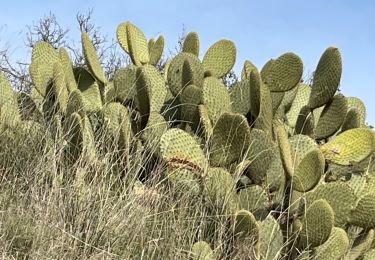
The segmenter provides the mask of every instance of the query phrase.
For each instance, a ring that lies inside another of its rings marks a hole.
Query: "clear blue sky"
[[[305,68],[305,76],[314,70],[322,52],[329,46],[335,46],[340,49],[343,57],[343,74],[340,88],[346,96],[357,96],[364,101],[368,109],[367,121],[374,125],[375,121],[375,44],[375,1],[322,0],[310,1],[293,0],[253,1],[249,0],[235,1],[190,0],[186,1],[169,0],[165,1],[118,0],[114,1],[93,0],[81,1],[77,0],[53,1],[3,1],[0,10],[1,23],[0,40],[0,47],[10,44],[15,56],[21,53],[27,25],[31,24],[50,12],[54,13],[62,25],[71,29],[70,35],[71,39],[79,39],[79,33],[76,25],[75,18],[77,12],[86,12],[89,8],[94,8],[93,21],[102,27],[102,31],[110,37],[115,38],[115,31],[120,22],[129,20],[141,28],[148,38],[162,33],[167,41],[168,48],[173,49],[184,25],[188,31],[197,31],[200,36],[202,53],[215,41],[224,38],[233,40],[237,47],[237,60],[235,70],[239,72],[245,59],[249,59],[260,68],[269,58],[274,58],[287,51],[293,51],[303,59]]]

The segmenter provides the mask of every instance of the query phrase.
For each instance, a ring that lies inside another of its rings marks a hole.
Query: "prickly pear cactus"
[[[172,204],[173,208],[159,215],[159,199],[154,201],[153,213],[141,211],[142,216],[153,216],[149,220],[164,226],[165,221],[159,221],[160,216],[184,209],[182,225],[192,222],[196,228],[187,242],[182,234],[180,242],[184,256],[196,259],[374,259],[375,197],[375,133],[366,123],[366,109],[364,103],[356,97],[345,97],[343,92],[338,92],[342,71],[341,51],[334,47],[327,48],[319,60],[310,85],[302,83],[303,63],[300,57],[290,51],[268,61],[259,72],[256,66],[248,60],[244,62],[240,80],[230,86],[224,84],[226,75],[234,68],[237,50],[233,42],[225,39],[215,42],[200,58],[200,42],[197,32],[190,32],[184,40],[181,52],[163,64],[164,36],[148,40],[140,28],[127,21],[118,25],[116,35],[121,48],[130,56],[131,64],[116,71],[113,79],[107,78],[96,50],[87,33],[81,33],[85,66],[75,66],[66,48],[56,50],[47,42],[37,42],[33,48],[29,70],[33,86],[30,94],[14,91],[5,74],[0,74],[0,164],[7,174],[11,174],[19,167],[16,162],[20,157],[33,162],[46,157],[60,171],[76,172],[76,168],[105,169],[111,179],[134,178],[143,188],[156,182],[157,187],[170,193],[163,198],[163,208]],[[118,185],[127,190],[128,182]],[[36,154],[30,155],[28,148],[32,148]],[[30,169],[18,169],[24,172]]]

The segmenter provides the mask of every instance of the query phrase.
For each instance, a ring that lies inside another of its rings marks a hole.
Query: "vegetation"
[[[113,75],[106,73],[89,33],[82,31],[81,39],[84,63],[72,62],[69,52],[63,47],[56,48],[47,40],[33,44],[32,59],[29,69],[31,92],[15,91],[4,74],[0,76],[0,252],[3,258],[36,259],[44,258],[65,259],[373,259],[375,252],[374,238],[375,216],[375,132],[365,124],[366,108],[358,98],[345,96],[338,91],[342,69],[341,55],[337,48],[329,47],[323,52],[310,85],[302,83],[303,63],[299,56],[290,52],[268,61],[260,71],[249,61],[245,62],[240,80],[234,80],[228,88],[228,79],[236,60],[236,47],[232,41],[224,39],[214,43],[200,59],[199,36],[194,32],[187,34],[182,43],[181,51],[161,66],[164,47],[164,36],[147,40],[142,31],[130,22],[123,22],[117,28],[118,43],[130,58],[131,64],[117,69]]]

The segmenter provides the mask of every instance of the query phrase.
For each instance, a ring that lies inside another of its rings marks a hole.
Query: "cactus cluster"
[[[112,81],[106,77],[95,48],[87,34],[82,32],[82,48],[87,65],[83,67],[73,67],[68,52],[63,48],[56,50],[46,42],[39,42],[33,47],[30,69],[33,88],[29,96],[14,91],[3,74],[0,75],[0,105],[1,157],[7,157],[7,143],[17,140],[16,136],[38,143],[43,134],[45,142],[41,148],[59,146],[63,148],[59,167],[70,167],[76,164],[101,164],[107,152],[115,153],[115,158],[126,158],[137,152],[149,153],[164,168],[160,177],[162,185],[172,185],[203,200],[206,210],[220,210],[228,221],[228,240],[233,252],[249,252],[249,257],[261,259],[308,259],[312,257],[319,259],[372,259],[375,251],[374,233],[375,223],[375,133],[365,124],[366,108],[358,98],[345,96],[338,91],[342,70],[342,62],[339,50],[333,47],[326,49],[319,60],[311,86],[302,82],[303,64],[299,56],[290,52],[268,61],[260,71],[249,61],[245,61],[241,79],[232,86],[225,86],[222,79],[233,67],[236,60],[236,47],[231,40],[221,40],[213,44],[200,60],[200,45],[197,33],[189,33],[184,41],[182,51],[167,62],[163,68],[159,65],[164,47],[164,37],[147,40],[143,32],[130,22],[120,23],[117,29],[117,39],[123,50],[130,56],[132,64],[118,70]],[[224,256],[216,254],[216,244],[197,240],[191,250],[193,259],[217,259]],[[117,174],[127,174],[127,167],[115,160]],[[151,173],[145,173],[140,180],[146,179]],[[98,149],[98,141],[105,145]],[[207,227],[212,233],[215,228]]]

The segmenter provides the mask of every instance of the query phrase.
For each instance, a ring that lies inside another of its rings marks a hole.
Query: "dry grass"
[[[199,240],[208,241],[218,258],[229,257],[234,258],[231,245],[232,238],[227,214],[223,214],[225,206],[213,208],[208,207],[202,196],[189,194],[185,188],[169,185],[163,174],[165,169],[163,163],[157,160],[148,153],[135,150],[121,158],[110,153],[107,144],[105,149],[99,144],[98,150],[106,151],[96,162],[87,163],[80,161],[71,166],[63,165],[62,144],[47,146],[44,133],[40,134],[42,139],[35,140],[19,135],[12,136],[9,142],[9,132],[0,131],[0,256],[5,259],[189,259],[192,245]],[[145,180],[142,185],[139,179]]]

